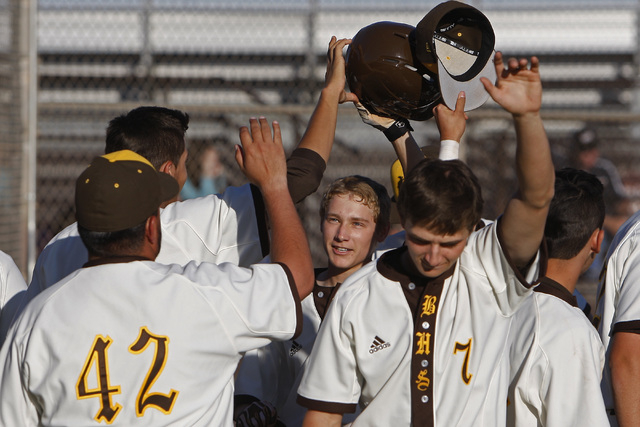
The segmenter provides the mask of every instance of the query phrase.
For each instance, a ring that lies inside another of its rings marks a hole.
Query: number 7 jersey
[[[362,411],[352,426],[505,426],[507,394],[509,382],[508,337],[513,315],[525,298],[530,297],[527,285],[537,279],[539,262],[534,262],[524,278],[514,270],[502,251],[495,222],[472,234],[462,254],[453,268],[436,279],[409,276],[401,261],[405,247],[385,253],[376,263],[369,263],[347,279],[338,291],[321,327],[298,392],[298,402],[307,408],[323,412],[340,413],[353,412],[359,403]]]
[[[0,353],[0,425],[13,426],[50,425],[134,425],[157,426],[172,425],[189,426],[232,425],[233,376],[242,353],[267,344],[275,339],[291,339],[299,330],[300,302],[284,268],[275,264],[261,264],[243,268],[227,263],[219,265],[189,263],[184,267],[137,260],[117,260],[120,262],[84,267],[43,292],[31,301],[12,329]]]

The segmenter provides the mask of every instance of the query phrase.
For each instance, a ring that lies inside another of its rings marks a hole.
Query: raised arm
[[[325,76],[325,85],[321,92],[320,97],[301,141],[297,147],[310,149],[316,152],[327,162],[334,142],[338,108],[339,104],[350,101],[357,101],[356,95],[345,91],[346,78],[345,73],[345,59],[342,52],[345,46],[351,43],[350,39],[338,39],[333,35],[329,44],[327,55],[327,68]]]
[[[271,261],[285,264],[291,272],[301,300],[313,290],[314,278],[312,260],[305,232],[288,190],[286,175],[287,169],[279,124],[273,121],[273,135],[266,119],[262,116],[259,120],[250,118],[250,130],[246,127],[240,128],[240,138],[242,146],[236,145],[236,160],[240,168],[250,181],[260,189],[270,221],[272,233],[271,248]]]
[[[345,91],[345,60],[342,54],[344,47],[351,42],[348,38],[339,40],[332,36],[329,46],[327,56],[327,69],[325,77],[325,86],[321,93],[316,107],[310,119],[303,137],[287,162],[289,189],[294,203],[300,202],[309,195],[315,192],[320,184],[333,146],[337,121],[338,105],[343,102],[358,100],[355,95]]]
[[[458,158],[459,146],[466,127],[466,121],[468,118],[464,110],[466,98],[464,92],[459,92],[456,103],[455,110],[451,110],[443,103],[438,105],[433,109],[433,113],[440,135],[440,141],[441,145],[439,157],[442,160],[452,160]]]
[[[411,133],[412,129],[407,119],[397,119],[379,116],[370,112],[361,103],[357,102],[356,107],[363,122],[383,132],[390,141],[402,166],[405,176],[425,157]],[[444,160],[457,159],[459,144],[466,127],[467,116],[464,112],[465,95],[462,91],[458,97],[455,110],[451,110],[442,103],[433,108],[434,117],[440,133],[441,147],[440,158]]]
[[[548,208],[554,192],[554,171],[549,144],[540,114],[542,95],[542,88],[539,71],[539,60],[533,56],[530,63],[525,59],[517,60],[513,58],[508,61],[508,69],[504,65],[501,52],[495,54],[495,63],[498,79],[496,85],[482,77],[482,82],[492,98],[507,111],[512,114],[517,137],[516,158],[516,170],[518,181],[518,192],[508,203],[501,221],[504,249],[518,267],[524,266],[532,259],[539,247],[542,240]]]
[[[363,122],[383,132],[385,136],[391,143],[406,175],[416,164],[424,158],[419,146],[411,134],[412,129],[408,120],[401,118],[398,119],[380,116],[372,113],[360,102],[354,102],[358,112]]]

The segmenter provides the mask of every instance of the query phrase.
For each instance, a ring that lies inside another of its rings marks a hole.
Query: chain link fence
[[[33,198],[33,192],[28,182],[30,149],[35,141],[30,119],[29,105],[34,103],[33,94],[33,69],[30,69],[30,43],[33,39],[29,37],[30,19],[29,8],[27,2],[9,1],[0,1],[0,218],[0,250],[11,255],[24,273],[26,269],[29,246],[28,242],[29,218],[29,200]]]
[[[331,36],[352,37],[361,27],[384,19],[415,25],[437,2],[406,0],[401,2],[314,0],[305,1],[135,0],[39,0],[37,18],[38,97],[37,106],[36,233],[32,243],[37,254],[52,236],[74,220],[73,193],[75,178],[94,156],[103,152],[105,127],[110,119],[140,105],[161,105],[186,111],[192,118],[186,141],[192,146],[215,144],[229,186],[244,183],[232,156],[239,126],[247,124],[249,117],[262,115],[280,122],[288,151],[300,140],[323,84],[326,47]],[[544,86],[544,118],[557,158],[571,158],[571,134],[587,125],[595,128],[601,138],[600,152],[616,164],[630,193],[636,197],[640,194],[639,153],[636,141],[640,99],[638,89],[638,1],[597,2],[588,0],[528,1],[485,0],[470,3],[484,11],[493,24],[497,39],[495,47],[507,56],[540,56]],[[2,25],[1,29],[12,42],[2,45],[0,139],[3,205],[2,235],[12,234],[1,244],[15,256],[27,252],[19,230],[24,230],[26,211],[21,207],[26,187],[22,187],[25,120],[14,102],[20,95],[19,57],[9,56],[16,48],[15,27]],[[395,153],[380,133],[363,124],[351,104],[340,107],[334,150],[320,191],[303,202],[299,209],[306,226],[317,266],[324,262],[319,233],[318,202],[325,184],[338,177],[355,173],[371,177],[390,188],[389,170]],[[485,216],[494,219],[514,190],[513,161],[515,138],[510,118],[491,102],[470,113],[462,155],[482,181],[486,204]],[[416,138],[421,145],[439,144],[434,121],[412,123]],[[0,6],[8,20],[21,1],[4,0]],[[16,240],[18,249],[7,246]],[[26,270],[26,259],[18,263]]]

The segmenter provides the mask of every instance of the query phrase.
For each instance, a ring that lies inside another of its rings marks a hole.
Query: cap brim
[[[493,83],[497,82],[497,75],[495,69],[494,61],[495,51],[494,51],[482,70],[473,78],[468,81],[458,81],[449,74],[440,60],[438,60],[438,76],[442,98],[446,106],[453,110],[455,109],[457,99],[458,95],[461,91],[465,91],[465,111],[469,111],[477,108],[484,104],[489,97],[489,94],[480,80],[481,77],[485,77]]]

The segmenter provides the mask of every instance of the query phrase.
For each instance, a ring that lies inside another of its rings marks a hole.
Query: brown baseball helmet
[[[385,21],[372,24],[361,29],[353,38],[347,52],[346,75],[350,90],[357,95],[360,101],[370,112],[381,116],[421,121],[427,120],[432,117],[432,108],[442,101],[436,72],[431,71],[415,57],[415,28],[410,25]]]

